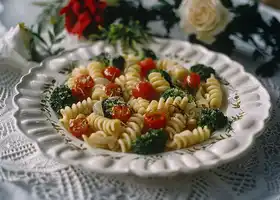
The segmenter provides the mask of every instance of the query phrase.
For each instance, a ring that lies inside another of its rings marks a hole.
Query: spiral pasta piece
[[[69,77],[67,81],[66,80],[66,84],[70,89],[74,88],[75,84],[75,77],[71,77],[73,76]]]
[[[134,112],[136,112],[142,114],[142,115],[145,114],[148,107],[150,103],[149,101],[140,97],[136,99],[131,99],[128,103],[132,108]]]
[[[129,92],[126,86],[127,80],[126,82],[126,77],[123,75],[120,76],[115,79],[115,83],[119,85],[121,87],[123,95],[124,100],[127,101],[128,101],[130,97]]]
[[[196,103],[198,107],[200,107],[209,108],[209,104],[207,100],[206,98],[205,100],[204,94],[205,96],[205,92],[202,86],[200,86],[196,93]]]
[[[177,62],[173,60],[169,59],[165,58],[167,59],[162,59],[158,60],[156,66],[157,64],[157,68],[162,70],[166,70],[171,67],[178,64],[177,63]]]
[[[99,62],[98,61],[94,61],[90,63],[87,67],[89,74],[92,78],[94,80],[98,78],[104,78],[103,71],[105,67]]]
[[[219,81],[215,78],[213,74],[211,74],[211,77],[206,80],[206,85],[205,83],[206,91],[208,96],[209,104],[210,108],[220,108],[222,103],[222,94],[221,85]]]
[[[62,123],[67,129],[69,125],[69,120],[72,119],[76,118],[79,114],[83,114],[86,115],[90,114],[93,110],[93,104],[97,101],[92,100],[91,98],[87,98],[87,99],[72,105],[71,107],[68,106],[63,109],[60,110],[62,117],[60,120],[61,124]]]
[[[132,64],[134,65],[130,65],[127,69],[126,67],[125,74],[127,88],[130,94],[131,93],[132,89],[136,87],[135,86],[140,82],[140,66],[137,64]]]
[[[106,93],[104,89],[104,86],[102,85],[98,86],[97,84],[93,89],[91,97],[93,100],[102,100],[106,98],[108,98],[108,95],[107,97]]]
[[[88,75],[89,73],[88,69],[84,66],[81,66],[74,68],[71,74],[74,78],[75,77],[82,75]]]
[[[172,139],[174,135],[183,131],[186,127],[187,121],[184,115],[180,113],[175,113],[170,119],[167,123],[165,130],[168,134],[170,139]]]
[[[153,72],[148,75],[148,77],[149,81],[157,92],[162,93],[168,89],[170,88],[170,84],[163,78],[165,77],[162,77],[161,73],[157,72]]]
[[[198,127],[192,131],[187,130],[175,135],[174,136],[173,140],[167,144],[167,148],[168,147],[172,149],[180,149],[192,146],[193,145],[200,143],[210,138],[211,131],[209,130],[207,126],[202,127]]]
[[[120,139],[118,139],[118,141],[120,148],[122,152],[128,152],[131,150],[131,146],[133,141],[136,140],[137,136],[141,135],[142,128],[144,127],[144,118],[141,114],[137,113],[134,113],[128,121],[124,133],[122,133]]]
[[[117,119],[109,119],[105,117],[97,115],[98,114],[92,113],[87,117],[87,118],[89,125],[92,129],[97,131],[99,130],[103,131],[107,134],[117,137],[118,137],[120,133],[122,130],[121,121]]]
[[[126,68],[130,66],[138,63],[138,62],[142,59],[132,54],[130,54],[122,56],[124,57],[126,61],[126,65],[125,66]]]
[[[99,131],[92,133],[89,137],[86,135],[82,135],[84,141],[90,146],[96,148],[100,148],[112,150],[116,151],[119,149],[119,145],[117,141],[117,138],[113,136],[107,134],[103,131]]]
[[[164,98],[160,98],[159,101],[154,100],[152,101],[151,101],[146,110],[146,112],[153,112],[158,110],[162,110],[169,113],[170,114],[174,113],[176,111],[180,111],[187,112],[188,108],[188,98],[186,97],[183,98],[179,97],[174,98],[170,97],[165,100]]]

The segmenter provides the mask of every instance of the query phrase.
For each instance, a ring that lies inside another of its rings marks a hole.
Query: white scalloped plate
[[[130,174],[144,177],[173,176],[182,173],[192,173],[199,170],[208,169],[237,158],[243,153],[251,147],[256,137],[260,135],[269,117],[271,105],[270,96],[258,80],[251,75],[245,72],[241,65],[233,61],[224,55],[211,52],[201,46],[193,45],[187,42],[172,40],[155,39],[156,42],[148,46],[153,50],[161,57],[171,57],[189,67],[193,61],[212,66],[217,72],[222,77],[230,83],[223,86],[228,97],[224,110],[228,116],[235,120],[231,131],[225,130],[214,133],[210,140],[187,149],[168,152],[155,155],[146,156],[127,153],[112,152],[107,150],[97,149],[91,148],[65,131],[59,123],[57,118],[46,102],[45,99],[56,85],[63,84],[66,79],[67,68],[73,61],[82,60],[87,60],[103,51],[111,53],[115,53],[120,50],[107,45],[100,41],[90,46],[79,48],[45,60],[40,66],[32,68],[27,75],[24,76],[16,87],[17,94],[14,98],[14,103],[17,110],[14,115],[17,121],[18,128],[28,137],[36,141],[43,153],[52,158],[65,164],[78,165],[93,171],[106,174]]]

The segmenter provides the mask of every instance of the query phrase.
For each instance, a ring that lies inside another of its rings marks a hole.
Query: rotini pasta
[[[102,100],[108,98],[108,95],[107,97],[106,93],[104,89],[104,86],[97,86],[99,85],[95,86],[92,92],[91,98],[94,100]]]
[[[126,67],[125,74],[127,88],[130,94],[133,88],[135,88],[136,84],[140,82],[140,66],[137,64],[132,64],[134,65],[130,65],[127,69]]]
[[[152,101],[151,101],[146,110],[146,112],[153,112],[159,110],[163,110],[171,114],[177,110],[181,111],[184,113],[188,111],[188,99],[189,98],[185,97],[182,99],[181,97],[177,97],[175,98],[169,97],[168,99],[160,98],[159,101],[154,100]]]
[[[170,86],[170,85],[159,72],[153,72],[148,75],[148,77],[149,81],[157,92],[162,93],[171,87]]]
[[[84,140],[88,145],[92,147],[99,148],[107,149],[116,151],[119,149],[119,145],[117,142],[117,138],[113,136],[109,135],[102,131],[97,131],[97,132],[90,134],[89,138],[87,135],[82,135],[82,136]]]
[[[169,68],[175,66],[173,65],[177,65],[177,62],[173,60],[169,59],[161,59],[157,61],[157,68],[162,70],[166,70],[166,72]]]
[[[71,77],[76,77],[80,75],[88,75],[89,73],[88,69],[84,66],[80,66],[80,67],[73,68],[75,69],[73,70],[71,75],[73,76]]]
[[[86,115],[90,114],[93,110],[93,104],[97,101],[92,100],[91,98],[87,98],[87,99],[72,105],[71,107],[68,106],[63,109],[60,110],[62,117],[60,120],[61,124],[62,123],[67,129],[69,125],[69,120],[72,119],[76,118],[79,114],[83,114]]]
[[[99,78],[104,78],[103,71],[105,67],[99,62],[98,61],[94,61],[90,63],[87,67],[90,77],[91,76],[93,80],[95,80]]]
[[[148,100],[142,98],[138,98],[136,99],[131,99],[128,103],[132,108],[134,112],[142,114],[142,115],[145,114],[147,109],[149,105],[150,104]]]
[[[199,127],[195,129],[192,131],[186,130],[180,133],[175,135],[173,140],[167,146],[172,149],[180,149],[192,146],[193,145],[200,143],[210,138],[210,134],[211,134],[210,130],[209,130],[206,125],[205,127]]]
[[[140,135],[143,127],[144,125],[144,118],[141,114],[135,113],[137,114],[132,115],[130,119],[128,120],[124,133],[122,133],[120,138],[118,141],[120,148],[122,152],[127,152],[131,150],[131,147],[132,143],[136,138],[136,137]]]
[[[209,102],[208,104],[207,98],[206,100],[204,96],[205,94],[203,87],[200,86],[197,92],[196,93],[196,104],[198,107],[202,107],[207,108],[209,107]]]
[[[87,118],[88,121],[90,126],[92,129],[97,131],[99,130],[103,131],[107,134],[118,137],[122,130],[121,121],[117,119],[109,119],[105,117],[94,114],[96,113],[91,113]]]
[[[187,124],[187,122],[186,118],[183,114],[179,113],[175,113],[170,119],[167,123],[167,124],[165,128],[166,132],[169,134],[169,138],[172,139],[175,134],[179,133],[185,129]]]
[[[127,85],[126,77],[123,75],[121,75],[121,76],[115,79],[115,83],[119,85],[119,87],[120,85],[123,93],[123,97],[125,101],[128,101],[130,97],[129,92],[126,85]]]
[[[209,104],[210,108],[220,108],[222,103],[222,94],[221,85],[219,81],[215,78],[213,74],[212,73],[211,77],[206,80],[206,85],[205,83],[206,91],[208,96]]]

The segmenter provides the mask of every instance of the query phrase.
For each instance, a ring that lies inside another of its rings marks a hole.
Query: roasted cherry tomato
[[[164,128],[165,127],[167,122],[167,118],[165,112],[161,111],[155,111],[157,112],[146,113],[144,119],[145,126],[149,128],[156,129]]]
[[[139,62],[139,64],[141,68],[141,72],[140,72],[142,77],[146,77],[146,76],[150,70],[155,69],[156,67],[156,65],[152,58],[147,58]]]
[[[77,77],[75,81],[75,87],[78,88],[84,89],[87,88],[92,88],[94,85],[94,80],[90,77],[92,76],[86,75],[81,75]]]
[[[116,80],[114,79],[120,76],[121,74],[121,70],[113,66],[110,66],[106,68],[103,72],[104,77],[111,81],[112,81]]]
[[[151,84],[152,83],[150,83],[146,81],[142,81],[140,82],[135,86],[137,87],[132,90],[132,95],[136,98],[140,97],[144,99],[151,100],[155,99],[157,95],[156,91],[155,90]]]
[[[185,87],[189,86],[191,88],[198,88],[200,84],[200,76],[196,73],[191,73],[184,78],[183,86]]]
[[[71,119],[69,123],[69,128],[71,133],[76,137],[81,137],[83,135],[87,135],[89,132],[89,127],[88,122],[86,118],[78,118],[76,119]]]
[[[128,121],[131,116],[131,112],[128,106],[122,105],[117,105],[112,108],[112,118],[114,119],[118,119],[125,123],[126,122]]]
[[[82,88],[84,89],[75,87],[73,88],[72,89],[72,95],[76,97],[79,101],[81,101],[89,97],[90,97],[91,93],[91,88]]]
[[[112,96],[122,96],[122,91],[121,86],[117,85],[119,84],[112,83],[110,83],[106,85],[105,90],[106,95],[111,97]]]

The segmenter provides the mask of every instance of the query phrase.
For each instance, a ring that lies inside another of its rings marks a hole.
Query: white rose
[[[200,40],[209,44],[215,42],[215,36],[225,30],[226,27],[232,18],[230,12],[223,6],[219,0],[184,0],[181,5],[179,9],[180,18],[181,18],[180,24],[184,31],[191,34],[195,34],[198,40]]]

